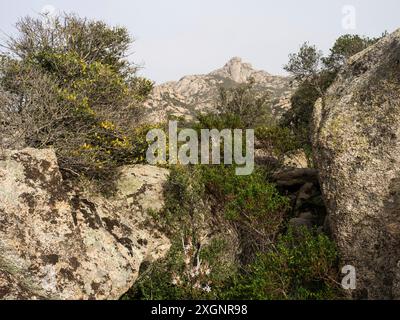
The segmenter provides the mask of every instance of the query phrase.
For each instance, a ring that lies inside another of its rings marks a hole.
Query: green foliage
[[[211,228],[207,224],[217,221],[227,228],[230,224],[239,231],[241,245],[244,252],[241,261],[249,260],[272,241],[281,227],[285,211],[288,207],[288,200],[279,194],[276,188],[267,181],[268,173],[259,169],[250,176],[235,176],[234,166],[195,166],[191,167],[173,166],[165,190],[165,207],[163,212],[154,216],[174,241],[170,254],[164,260],[154,264],[150,269],[144,272],[141,278],[128,294],[127,298],[144,299],[220,299],[239,269],[234,257],[227,258],[228,251],[232,251],[232,243],[227,243],[222,233],[211,238],[211,242],[204,243],[204,230]]]
[[[324,235],[304,230],[295,232],[291,229],[279,237],[280,232],[285,229],[285,220],[289,202],[269,181],[269,172],[258,167],[251,176],[235,176],[234,166],[224,166],[171,166],[171,174],[165,188],[165,208],[161,213],[154,216],[172,240],[172,247],[167,258],[142,268],[140,277],[131,290],[125,295],[124,299],[162,300],[167,299],[189,300],[196,299],[333,299],[341,296],[336,283],[336,250],[334,244]],[[225,254],[234,246],[221,234],[204,244],[204,223],[216,223],[212,221],[218,221],[226,228],[233,225],[238,234],[242,253],[235,260]],[[291,133],[284,128],[267,131],[266,136],[273,140],[290,140]],[[281,149],[286,151],[292,148],[290,144]]]
[[[318,50],[315,46],[311,46],[306,41],[300,48],[299,52],[294,54],[289,54],[289,60],[288,64],[284,66],[284,69],[293,75],[297,81],[303,81],[307,79],[314,78],[319,72],[321,68],[321,64],[322,52]]]
[[[24,131],[29,133],[25,138],[25,143],[32,147],[51,147],[55,148],[62,169],[74,174],[108,179],[108,175],[116,166],[143,161],[143,143],[135,144],[139,140],[133,137],[135,124],[140,114],[140,103],[152,88],[152,81],[135,76],[135,68],[126,58],[131,39],[126,29],[119,27],[110,27],[101,22],[82,19],[73,15],[64,15],[47,22],[40,19],[24,18],[17,25],[19,36],[8,41],[9,54],[2,59],[0,81],[3,88],[19,98],[17,105],[12,106],[18,112],[19,124],[25,126]]]
[[[315,103],[320,96],[318,90],[316,90],[314,85],[307,81],[302,82],[298,88],[291,98],[291,102],[292,108],[286,112],[281,120],[281,126],[288,128],[294,133],[295,140],[300,141],[303,146],[310,145],[310,126]]]
[[[284,219],[289,208],[289,199],[279,193],[274,184],[268,181],[270,173],[265,169],[257,168],[250,176],[236,176],[234,166],[203,166],[202,180],[205,187],[205,191],[213,206],[212,211],[220,215],[230,223],[234,225],[239,234],[243,254],[239,257],[242,262],[251,261],[256,253],[265,250],[269,243],[273,242],[279,232],[283,226]]]
[[[372,38],[364,37],[357,35],[346,34],[342,36],[337,39],[333,46],[330,50],[329,56],[323,59],[324,65],[330,70],[334,71],[338,71],[350,57],[362,51],[377,42],[380,38]]]
[[[165,186],[164,190],[165,202],[165,208],[160,222],[166,227],[166,231],[170,232],[186,232],[185,227],[195,231],[197,227],[194,223],[197,217],[206,211],[204,201],[204,186],[201,179],[201,172],[198,167],[173,166],[169,169],[171,170],[168,182]]]
[[[283,211],[287,208],[287,199],[281,196],[274,185],[267,182],[268,173],[261,169],[257,168],[253,174],[246,176],[239,176],[235,175],[234,166],[204,166],[202,179],[209,195],[215,198],[216,202],[225,204],[224,209],[225,214],[228,219],[236,220],[245,217],[252,221],[255,220],[267,220],[272,228],[275,215],[279,216],[278,212]]]
[[[281,158],[285,155],[289,154],[303,147],[302,142],[292,131],[289,127],[281,126],[272,126],[270,127],[261,127],[256,129],[255,133],[256,137],[262,148],[268,150],[272,150],[277,157]]]
[[[142,270],[142,275],[132,289],[122,298],[130,300],[203,300],[218,299],[224,289],[224,285],[234,273],[235,267],[231,264],[222,261],[221,257],[226,249],[227,243],[221,239],[213,241],[199,253],[190,243],[185,245],[185,249],[182,245],[181,239],[177,238],[174,242],[167,257],[164,260],[156,262],[146,270]]]
[[[333,46],[330,50],[330,54],[326,57],[314,46],[311,46],[307,43],[303,44],[298,53],[290,55],[288,64],[284,67],[286,71],[293,75],[294,79],[299,82],[298,88],[291,99],[292,108],[285,114],[281,122],[282,125],[291,129],[294,133],[298,141],[301,141],[304,146],[310,146],[310,125],[315,103],[319,98],[323,98],[326,91],[333,82],[341,67],[346,63],[347,59],[377,42],[381,38],[369,38],[356,35],[345,35],[338,38]]]
[[[140,101],[145,100],[145,99],[151,92],[154,86],[154,82],[146,78],[142,77],[134,77],[130,83],[131,87],[131,88],[135,94],[135,96],[136,100]]]
[[[232,261],[226,258],[226,253],[229,249],[230,244],[221,236],[214,236],[205,243],[204,238],[208,238],[204,231],[209,229],[212,217],[208,207],[205,203],[205,189],[201,178],[202,172],[199,167],[192,167],[174,166],[165,187],[165,206],[162,212],[153,216],[172,240],[172,247],[166,258],[152,264],[147,270],[141,270],[141,277],[123,299],[143,299],[147,300],[170,299],[216,299],[226,280],[233,275],[236,269]]]
[[[337,255],[334,243],[322,234],[315,234],[304,229],[299,233],[289,229],[286,234],[280,237],[273,249],[266,253],[260,254],[254,263],[248,266],[246,272],[234,279],[231,289],[227,293],[225,298],[232,299],[277,300],[336,299],[340,294],[336,280],[337,276],[336,271]]]
[[[255,90],[255,84],[254,79],[250,79],[248,83],[231,88],[220,88],[220,92],[219,99],[216,106],[217,113],[205,115],[199,115],[198,117],[201,128],[213,128],[221,130],[227,128],[233,129],[238,128],[252,128],[272,122],[272,114],[269,105],[269,98],[267,94],[261,94]]]
[[[130,158],[134,160],[135,163],[147,163],[146,156],[147,151],[151,144],[152,143],[147,141],[147,135],[150,130],[156,129],[160,129],[166,131],[166,126],[163,124],[155,124],[157,125],[149,124],[143,124],[134,127],[133,129],[129,134],[129,140],[131,144],[132,148],[130,148],[131,152]],[[167,158],[168,156],[168,149],[167,152]],[[167,144],[168,146],[168,139]]]
[[[123,299],[169,300],[213,299],[246,300],[328,300],[341,298],[342,293],[337,282],[337,254],[335,245],[327,236],[303,229],[299,233],[289,229],[286,234],[280,237],[270,251],[258,255],[254,262],[250,264],[242,270],[237,269],[234,265],[221,263],[220,257],[225,249],[227,244],[222,240],[214,241],[203,251],[200,258],[203,263],[202,271],[195,273],[197,269],[192,267],[193,261],[190,254],[186,254],[179,240],[175,241],[168,256],[163,260],[155,263],[148,269],[143,271],[142,276]]]
[[[209,113],[207,114],[201,114],[197,116],[199,122],[193,126],[199,130],[202,129],[213,129],[222,130],[227,128],[234,129],[240,129],[244,126],[242,121],[239,115],[233,114],[219,114]]]

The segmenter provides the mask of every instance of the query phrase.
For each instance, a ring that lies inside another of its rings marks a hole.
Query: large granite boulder
[[[329,215],[330,228],[339,248],[342,265],[351,265],[356,268],[357,276],[356,290],[352,293],[355,298],[370,299],[382,298],[386,299],[400,298],[400,29],[364,51],[351,58],[328,91],[326,97],[316,104],[313,122],[313,143],[315,162],[319,170],[322,189]]]
[[[138,275],[141,264],[149,262],[164,256],[170,248],[170,241],[154,227],[147,214],[148,210],[159,210],[163,207],[162,187],[168,176],[168,170],[150,166],[134,166],[122,168],[116,196],[109,198],[93,193],[67,188],[60,174],[55,155],[52,150],[25,149],[20,151],[6,151],[0,154],[0,299],[117,299],[131,287]]]

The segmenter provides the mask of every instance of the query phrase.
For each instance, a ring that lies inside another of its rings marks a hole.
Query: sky
[[[308,41],[327,53],[335,40],[340,35],[349,33],[370,36],[379,36],[385,31],[391,32],[400,27],[399,13],[400,7],[400,0],[234,0],[112,0],[0,0],[0,29],[2,36],[15,34],[14,24],[19,18],[27,15],[36,16],[42,11],[61,12],[73,12],[85,17],[102,20],[111,25],[125,26],[135,39],[132,49],[132,61],[142,66],[140,73],[158,83],[179,79],[185,75],[207,73],[223,66],[231,57],[238,56],[249,62],[257,69],[265,70],[273,74],[284,74],[283,65],[287,62],[289,54],[297,51],[302,43]]]

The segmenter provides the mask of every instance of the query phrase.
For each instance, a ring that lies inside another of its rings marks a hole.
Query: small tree
[[[294,80],[301,82],[307,81],[314,86],[316,90],[322,94],[322,89],[319,76],[322,70],[323,65],[322,60],[323,54],[315,46],[311,46],[306,41],[300,48],[299,52],[295,54],[290,54],[288,64],[284,66],[284,69],[294,76]]]

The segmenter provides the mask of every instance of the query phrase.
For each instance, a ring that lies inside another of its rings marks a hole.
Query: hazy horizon
[[[289,54],[297,51],[302,42],[309,41],[326,53],[338,36],[349,33],[371,36],[377,36],[386,30],[390,33],[400,26],[397,17],[400,7],[400,2],[396,0],[373,1],[369,0],[333,0],[328,3],[315,0],[296,1],[292,0],[283,0],[279,2],[254,0],[244,1],[215,1],[207,0],[200,2],[179,0],[163,1],[159,0],[141,1],[120,1],[34,0],[29,2],[21,0],[1,0],[0,27],[1,32],[9,35],[15,32],[14,24],[20,17],[28,15],[36,16],[45,8],[59,12],[73,12],[89,18],[105,20],[108,24],[126,26],[135,39],[132,61],[144,66],[140,73],[158,83],[180,79],[184,75],[207,73],[223,66],[230,58],[237,56],[252,64],[254,68],[264,70],[273,74],[284,74],[282,67],[286,62]]]

